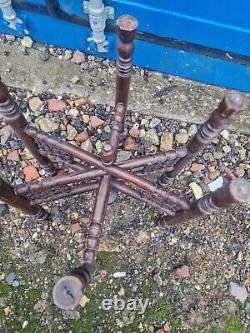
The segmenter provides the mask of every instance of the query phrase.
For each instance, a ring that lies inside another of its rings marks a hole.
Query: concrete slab
[[[98,65],[101,60],[97,59],[97,75],[93,77],[88,70],[80,73],[80,66],[76,64],[51,56],[47,62],[43,62],[39,56],[39,52],[35,49],[28,49],[28,55],[25,55],[15,42],[13,45],[5,44],[1,44],[0,55],[0,74],[4,82],[13,87],[27,89],[39,92],[50,91],[58,95],[71,92],[84,97],[89,97],[93,103],[114,105],[115,71],[113,64],[106,68],[102,68]],[[161,73],[151,72],[148,81],[145,80],[140,69],[135,69],[131,86],[130,109],[136,112],[144,113],[188,122],[197,123],[203,122],[209,113],[214,109],[226,90],[218,87],[203,84],[171,76],[164,78]],[[250,134],[250,113],[248,109],[237,118],[231,128],[235,131]],[[75,74],[81,79],[77,84],[72,84],[70,81]],[[154,95],[159,92],[166,88],[165,94],[164,92],[160,98]],[[10,71],[6,70],[8,67]]]

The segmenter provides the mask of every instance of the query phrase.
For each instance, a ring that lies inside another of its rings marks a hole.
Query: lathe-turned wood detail
[[[116,161],[119,143],[123,137],[124,126],[128,102],[128,96],[132,70],[132,56],[137,25],[137,20],[130,16],[122,16],[117,20],[118,42],[118,52],[114,119],[109,141],[103,148],[100,157],[96,156],[58,138],[43,132],[29,125],[16,104],[11,98],[5,85],[0,80],[0,114],[12,128],[42,166],[51,175],[41,181],[35,181],[16,186],[15,193],[12,187],[4,181],[0,180],[1,199],[11,205],[39,218],[47,218],[47,213],[38,205],[42,203],[86,193],[91,191],[96,192],[96,197],[92,221],[90,225],[85,248],[83,252],[83,264],[68,273],[57,282],[53,291],[54,303],[62,309],[71,309],[78,305],[95,269],[95,263],[110,193],[123,193],[160,211],[161,215],[156,224],[163,227],[175,226],[200,216],[215,213],[218,209],[250,201],[250,183],[243,179],[236,179],[213,192],[206,195],[198,200],[189,200],[166,190],[170,180],[178,175],[191,161],[206,146],[229,124],[233,116],[245,108],[247,99],[241,94],[235,91],[229,92],[187,145],[168,152],[155,155],[135,158],[121,162]],[[157,184],[146,178],[153,174],[160,174]],[[56,175],[59,168],[71,170],[63,175]]]

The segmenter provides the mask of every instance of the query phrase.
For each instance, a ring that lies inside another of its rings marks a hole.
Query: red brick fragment
[[[51,99],[49,100],[48,101],[48,107],[49,111],[53,111],[51,112],[57,111],[61,111],[65,109],[67,105],[66,104],[64,101],[57,99]]]
[[[7,160],[14,161],[19,161],[20,159],[20,158],[18,150],[13,150],[15,151],[10,151],[7,156]]]
[[[39,178],[39,174],[37,170],[34,166],[30,165],[31,166],[24,167],[22,171],[25,176],[25,182],[29,182],[38,178]]]
[[[193,172],[197,172],[201,171],[205,169],[205,166],[202,164],[197,163],[193,163],[191,167],[191,171]]]

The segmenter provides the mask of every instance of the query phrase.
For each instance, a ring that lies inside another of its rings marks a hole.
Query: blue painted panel
[[[250,67],[232,62],[214,58],[191,52],[185,52],[180,50],[167,47],[154,43],[149,43],[141,40],[137,40],[135,49],[134,64],[143,67],[149,68],[199,81],[237,89],[250,92]],[[90,34],[90,29],[86,27],[64,21],[47,16],[34,13],[31,16],[27,11],[19,10],[18,13],[21,17],[28,17],[28,26],[30,30],[30,34],[33,39],[38,41],[72,49],[79,49],[85,51],[88,49],[87,38]],[[116,59],[115,49],[116,37],[112,34],[107,34],[110,41],[110,53],[101,55],[112,59]],[[0,21],[0,31],[8,33],[10,32]],[[91,54],[100,55],[92,51]]]
[[[194,0],[190,1],[182,0],[178,1],[174,0],[161,0],[157,1],[151,0],[146,1],[140,0],[133,1],[129,0],[107,0],[104,4],[115,7],[115,14],[116,18],[125,13],[130,14],[137,17],[139,21],[139,30],[160,36],[173,38],[214,48],[227,51],[250,56],[250,21],[249,17],[250,9],[250,0],[239,0],[236,7],[235,1],[229,0],[206,0],[208,1]],[[83,16],[82,10],[81,1],[69,0],[60,0],[61,7],[69,13]]]
[[[34,4],[38,6],[40,5],[44,5],[46,4],[46,0],[25,0],[25,4],[26,3]],[[20,3],[22,2],[22,0],[18,0],[15,2]]]

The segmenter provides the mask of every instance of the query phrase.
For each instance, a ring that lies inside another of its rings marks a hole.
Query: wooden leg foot
[[[53,294],[54,304],[58,307],[62,309],[67,310],[74,309],[80,302],[83,295],[84,286],[81,280],[76,276],[71,275],[67,275],[59,279],[55,286],[54,285]]]

